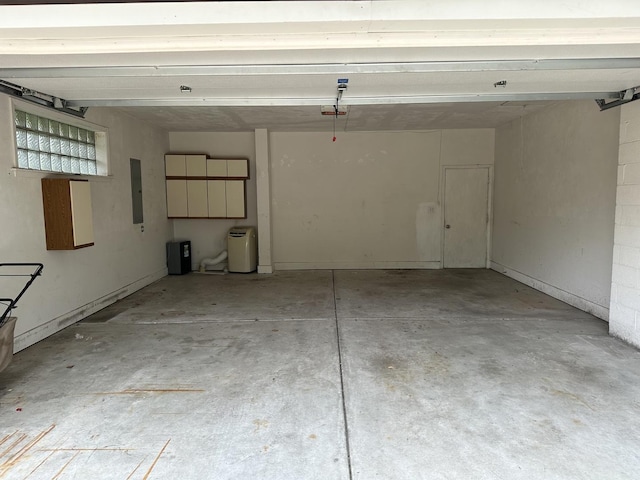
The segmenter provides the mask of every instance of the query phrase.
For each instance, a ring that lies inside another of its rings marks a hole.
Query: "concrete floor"
[[[12,365],[0,375],[0,478],[13,479],[367,479],[637,479],[640,466],[640,353],[608,335],[606,323],[487,269],[434,271],[348,271],[280,272],[272,276],[245,275],[168,277],[15,356]]]

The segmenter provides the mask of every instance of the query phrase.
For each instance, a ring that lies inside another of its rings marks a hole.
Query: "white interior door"
[[[477,168],[445,168],[444,179],[444,251],[443,264],[444,268],[486,268],[487,252],[488,208],[489,180],[489,169],[485,167]]]

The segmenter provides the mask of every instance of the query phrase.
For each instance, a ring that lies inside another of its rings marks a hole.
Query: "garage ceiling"
[[[640,85],[640,6],[637,1],[615,0],[611,2],[539,1],[534,10],[511,2],[488,0],[484,2],[435,0],[431,2],[402,1],[264,2],[209,2],[122,4],[0,6],[0,80],[63,99],[70,106],[106,106],[119,108],[168,130],[244,131],[259,128],[294,131],[325,130],[333,128],[333,118],[320,116],[320,106],[336,104],[338,78],[349,78],[340,102],[349,112],[337,120],[339,130],[414,130],[436,128],[494,127],[561,99],[614,99]]]
[[[376,105],[349,106],[347,116],[341,116],[336,119],[336,128],[337,132],[350,131],[405,130],[420,130],[456,128],[492,128],[540,108],[551,102],[532,102],[528,104],[505,102],[482,102],[480,103],[467,103]],[[320,108],[316,106],[266,107],[185,107],[117,107],[122,111],[170,131],[213,131],[228,132],[251,131],[257,128],[267,128],[272,131],[307,131],[312,132],[333,130],[334,118],[320,115]],[[594,110],[598,106],[594,102]]]

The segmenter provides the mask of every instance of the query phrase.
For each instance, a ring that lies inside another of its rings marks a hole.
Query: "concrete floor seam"
[[[543,317],[539,316],[533,317],[489,317],[440,315],[419,317],[415,316],[386,316],[386,317],[366,315],[360,316],[343,316],[340,320],[347,321],[356,321],[364,319],[372,321],[403,320],[401,321],[416,322],[451,321],[458,321],[465,322],[471,320],[475,322],[492,323],[498,323],[507,321],[524,323],[531,322],[579,321],[585,319],[580,317],[570,317],[566,316],[558,317],[551,316]],[[606,323],[608,322],[601,320]]]
[[[138,321],[139,322],[134,321],[129,323],[131,325],[145,325],[149,326],[160,325],[187,325],[210,324],[231,324],[240,322],[244,323],[261,322],[263,323],[274,322],[318,321],[332,321],[332,318],[289,318],[281,319],[273,318],[257,319],[253,318],[251,319],[238,319],[222,320],[216,319],[192,321],[164,321],[160,322]],[[83,324],[91,324],[106,323],[104,322],[92,322],[82,321]],[[121,323],[120,324],[125,325],[125,323]]]
[[[345,446],[347,454],[347,461],[349,477],[349,480],[353,479],[351,460],[351,456],[347,412],[345,394],[343,369],[342,352],[341,353],[340,336],[339,321],[338,316],[335,283],[335,272],[333,269],[331,272],[332,285],[333,301],[334,314],[336,330],[336,336],[338,359],[339,364],[340,384],[344,425],[345,439]]]

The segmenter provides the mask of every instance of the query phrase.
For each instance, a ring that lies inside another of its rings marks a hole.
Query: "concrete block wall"
[[[634,102],[622,107],[620,125],[620,140],[618,170],[616,206],[611,298],[609,326],[611,334],[640,348],[640,102]]]

